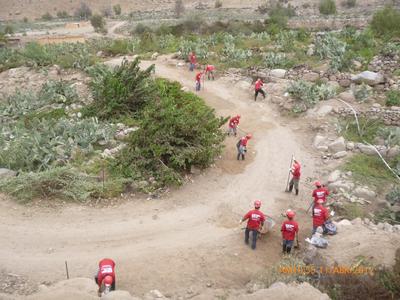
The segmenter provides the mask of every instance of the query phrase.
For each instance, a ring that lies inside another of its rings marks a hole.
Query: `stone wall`
[[[383,108],[375,106],[363,111],[358,111],[358,115],[372,118],[381,119],[387,125],[400,126],[400,107]],[[352,116],[353,112],[350,108],[344,107],[340,107],[333,110],[333,111],[341,116]]]

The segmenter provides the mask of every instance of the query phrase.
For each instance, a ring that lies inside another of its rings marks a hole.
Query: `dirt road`
[[[281,222],[279,214],[289,207],[297,209],[300,220],[304,220],[309,190],[304,190],[298,198],[283,192],[288,171],[290,157],[294,152],[303,165],[303,177],[312,175],[314,168],[312,156],[302,143],[303,137],[294,133],[286,120],[280,118],[264,99],[254,103],[251,92],[244,91],[221,80],[205,83],[205,90],[198,93],[209,105],[215,108],[217,114],[225,116],[241,113],[241,129],[253,133],[254,138],[249,142],[249,151],[246,161],[236,161],[235,138],[227,138],[225,151],[214,167],[195,177],[193,182],[158,199],[150,200],[135,198],[116,207],[96,208],[68,205],[61,209],[26,208],[3,198],[0,202],[0,230],[3,242],[0,251],[1,268],[17,274],[28,276],[32,282],[57,281],[65,278],[64,261],[68,260],[71,277],[90,277],[94,274],[98,260],[104,257],[111,257],[117,261],[117,286],[138,296],[155,288],[167,295],[194,295],[211,284],[214,288],[242,287],[254,276],[267,267],[276,263],[280,256],[280,235],[278,227],[259,244],[255,252],[243,244],[243,232],[239,229],[238,220],[251,206],[254,199],[261,199],[263,203],[262,211]],[[193,91],[194,75],[185,68],[177,68],[162,57],[156,61],[156,74],[180,82]],[[311,226],[308,218],[304,225]]]

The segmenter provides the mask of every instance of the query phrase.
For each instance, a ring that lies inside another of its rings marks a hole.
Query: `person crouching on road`
[[[323,233],[326,234],[327,230],[325,226],[325,222],[329,219],[329,210],[325,207],[323,206],[324,200],[322,199],[318,199],[316,204],[313,208],[312,212],[313,224],[313,229],[312,234],[314,234],[319,226],[321,226],[323,230]]]
[[[243,137],[238,141],[236,145],[237,147],[238,152],[237,156],[237,160],[240,160],[240,157],[242,157],[242,160],[245,160],[245,154],[247,151],[247,145],[248,141],[252,138],[252,135],[251,134],[247,134],[247,135]]]
[[[286,211],[286,215],[288,219],[288,220],[284,221],[281,227],[282,236],[283,240],[283,253],[286,254],[284,253],[290,254],[296,234],[298,234],[299,227],[297,222],[293,220],[295,215],[295,212],[290,209]]]
[[[196,75],[195,80],[196,87],[196,91],[200,91],[201,87],[201,78],[203,74],[202,72],[198,72]]]
[[[295,159],[293,161],[293,165],[290,171],[292,175],[292,177],[289,183],[289,188],[288,192],[292,192],[294,186],[296,194],[297,196],[299,192],[299,184],[301,173],[301,166],[299,162]]]
[[[253,250],[256,248],[256,244],[259,231],[262,227],[264,224],[265,220],[265,216],[260,210],[261,205],[261,201],[257,199],[254,203],[254,210],[250,210],[240,221],[240,223],[245,222],[243,221],[248,220],[247,222],[247,226],[245,230],[245,244],[249,244],[250,231],[252,234],[252,240],[251,247]]]
[[[241,115],[237,115],[233,117],[229,120],[228,131],[228,137],[231,133],[232,134],[236,137],[237,135],[237,128],[240,122]]]
[[[110,291],[114,291],[116,287],[115,268],[115,262],[111,259],[107,258],[103,258],[99,263],[99,268],[97,273],[95,277],[95,281],[96,283],[99,287],[98,292],[100,296],[102,284],[108,284],[109,281],[111,285]]]
[[[208,80],[212,79],[213,80],[215,79],[214,75],[215,67],[214,65],[208,65],[205,67],[205,71],[204,71],[207,76]]]

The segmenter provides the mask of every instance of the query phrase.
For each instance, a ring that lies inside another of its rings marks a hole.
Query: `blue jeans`
[[[256,247],[257,238],[258,234],[258,230],[246,228],[245,231],[245,243],[248,244],[249,244],[249,237],[251,231],[252,233],[252,239],[251,248],[254,250]]]
[[[191,63],[190,62],[189,70],[192,71],[194,70],[195,66],[195,64]]]
[[[200,81],[196,81],[196,91],[200,91],[201,87],[201,85]]]
[[[283,240],[283,253],[290,253],[291,250],[293,246],[293,242],[295,241],[291,240]]]

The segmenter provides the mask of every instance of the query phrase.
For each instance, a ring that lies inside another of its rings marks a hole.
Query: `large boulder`
[[[372,86],[385,82],[383,75],[380,74],[375,72],[368,71],[364,71],[360,73],[351,77],[351,80],[356,83],[365,83]]]
[[[342,137],[340,137],[328,145],[329,151],[333,152],[331,153],[336,153],[341,151],[345,151],[346,149],[345,139]]]
[[[328,188],[333,192],[338,192],[342,190],[346,192],[347,192],[351,191],[354,187],[354,183],[340,180],[328,184]]]
[[[355,97],[352,92],[343,92],[338,95],[339,99],[340,99],[346,102],[354,102],[356,101]]]
[[[0,180],[2,179],[16,176],[17,172],[15,172],[15,171],[4,168],[0,168]]]
[[[339,85],[344,88],[346,88],[350,87],[351,83],[352,82],[348,79],[342,79],[340,80],[339,81]]]
[[[326,137],[320,135],[316,135],[314,138],[313,143],[313,147],[316,148],[321,145],[325,144],[326,141]]]
[[[286,74],[287,71],[284,69],[274,69],[270,71],[270,76],[278,78],[284,78]]]
[[[340,152],[335,152],[337,153],[333,154],[333,158],[335,159],[339,159],[344,157],[348,154],[347,153],[346,151],[338,151]]]
[[[377,155],[377,154],[374,147],[372,146],[367,145],[360,143],[359,144],[358,142],[357,147],[360,151],[362,153],[368,155]]]
[[[394,146],[388,149],[388,150],[386,154],[387,157],[389,158],[393,158],[399,155],[400,153],[400,147],[397,145]]]
[[[323,117],[331,113],[333,109],[333,107],[329,105],[324,105],[322,106],[318,109],[317,114],[318,116]]]
[[[314,82],[318,80],[320,78],[319,74],[314,72],[309,72],[311,73],[307,73],[303,74],[302,79],[306,81]]]
[[[370,190],[366,187],[358,187],[354,189],[353,194],[354,195],[360,198],[367,199],[367,200],[371,200],[375,199],[376,195],[376,194],[374,191]]]

